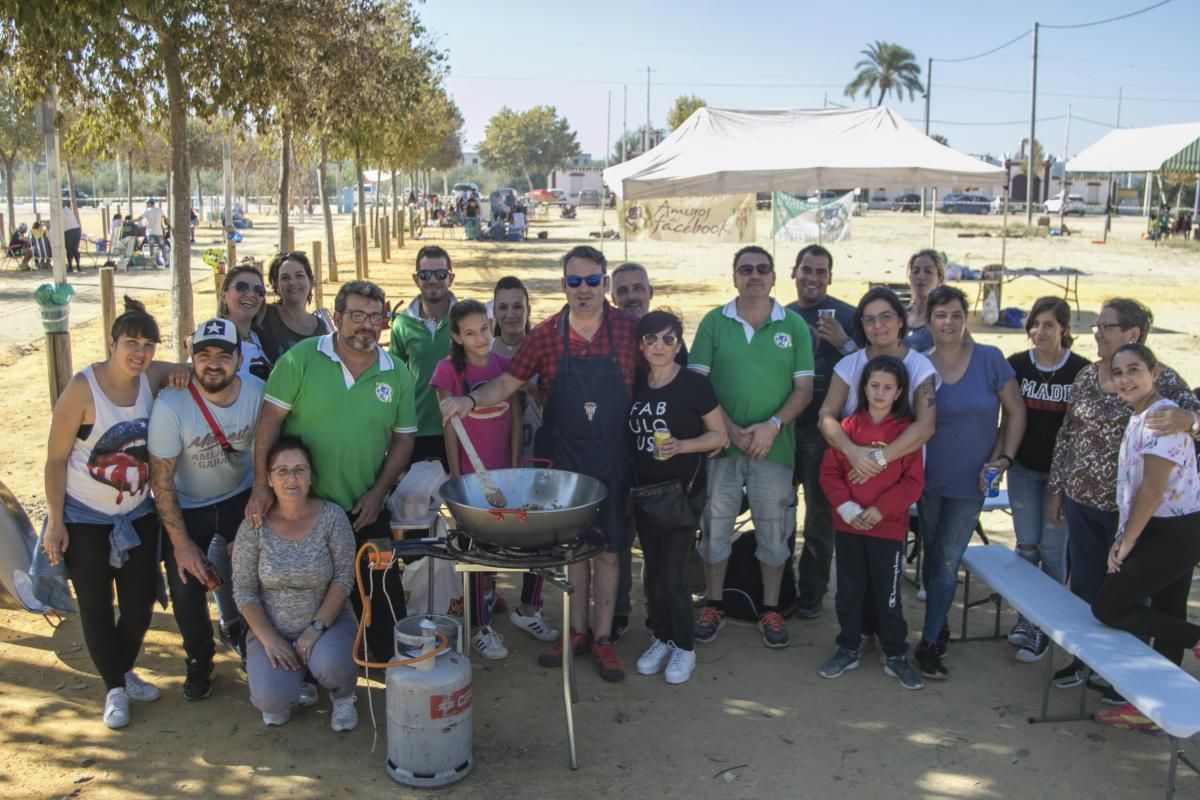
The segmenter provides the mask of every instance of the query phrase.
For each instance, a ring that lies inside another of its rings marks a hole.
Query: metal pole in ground
[[[103,325],[102,330],[102,341],[106,350],[109,340],[109,334],[116,316],[114,277],[114,267],[100,267],[99,275]]]

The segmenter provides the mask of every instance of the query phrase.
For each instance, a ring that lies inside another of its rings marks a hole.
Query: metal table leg
[[[578,702],[578,696],[573,669],[573,656],[570,632],[572,587],[568,583],[563,592],[563,628],[559,636],[563,637],[562,658],[564,701],[564,707],[567,725],[570,769],[578,769],[574,728],[572,702]]]

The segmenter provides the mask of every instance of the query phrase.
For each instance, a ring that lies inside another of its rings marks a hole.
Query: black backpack
[[[755,554],[756,548],[756,535],[754,529],[745,529],[733,543],[727,567],[723,597],[725,611],[729,617],[757,622],[762,613],[761,608],[763,586],[760,566]],[[789,555],[784,567],[778,607],[785,618],[791,616],[796,602],[796,589],[793,565],[794,557]],[[792,548],[794,537],[789,537],[789,552]]]

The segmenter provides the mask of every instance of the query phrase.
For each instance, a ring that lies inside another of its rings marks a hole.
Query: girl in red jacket
[[[915,419],[907,400],[909,376],[903,363],[892,356],[878,356],[866,364],[859,383],[857,411],[841,422],[844,432],[856,446],[877,446],[874,456],[884,470],[860,484],[851,480],[852,464],[835,447],[825,450],[819,481],[836,513],[834,520],[837,574],[836,610],[840,625],[837,652],[817,670],[824,678],[836,678],[859,665],[863,612],[869,586],[877,605],[885,673],[907,689],[923,689],[923,680],[907,661],[907,626],[902,612],[900,584],[903,573],[903,547],[908,526],[909,508],[920,496],[924,485],[922,450],[888,463],[881,449],[898,437]]]

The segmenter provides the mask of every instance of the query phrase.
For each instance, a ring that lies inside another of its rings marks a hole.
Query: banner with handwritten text
[[[624,235],[631,239],[684,242],[741,243],[752,242],[756,240],[755,195],[751,194],[647,199],[624,203],[622,213]]]

